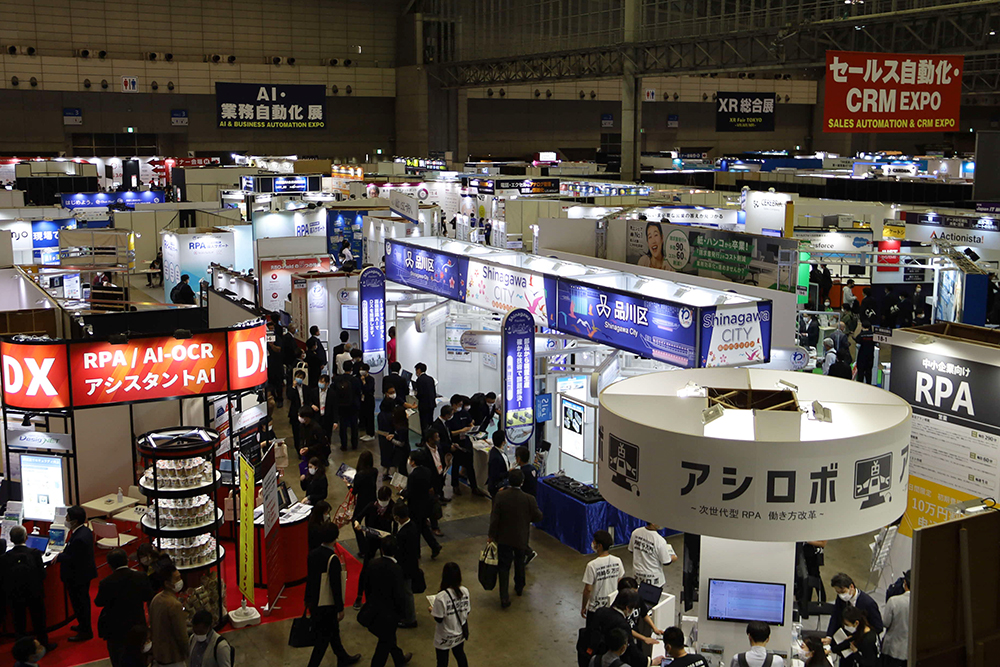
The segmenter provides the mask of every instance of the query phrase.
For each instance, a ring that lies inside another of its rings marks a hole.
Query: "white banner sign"
[[[389,193],[390,209],[394,212],[412,222],[417,222],[419,213],[419,202],[415,198],[408,196],[397,190],[393,189]]]
[[[498,267],[470,259],[468,269],[465,302],[491,310],[505,313],[517,308],[524,308],[531,313],[538,324],[548,326],[544,280],[542,276],[514,268]]]

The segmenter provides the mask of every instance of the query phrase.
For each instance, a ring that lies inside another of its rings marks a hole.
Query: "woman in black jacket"
[[[321,530],[324,525],[330,522],[331,519],[332,507],[327,501],[321,501],[313,505],[307,520],[308,538],[308,551],[310,552],[322,545],[320,538]]]
[[[877,634],[869,627],[865,613],[854,607],[848,607],[843,611],[842,618],[843,628],[849,636],[846,640],[833,648],[834,652],[841,656],[840,667],[879,667],[880,663]]]
[[[410,439],[408,418],[405,407],[395,407],[393,414],[393,426],[394,432],[392,440],[394,455],[394,464],[398,473],[404,476],[408,476],[407,465],[410,454]]]
[[[379,478],[378,469],[374,467],[373,454],[369,451],[362,451],[359,457],[353,482],[352,488],[355,498],[355,509],[352,519],[353,523],[359,521],[362,511],[375,502]],[[355,528],[355,532],[358,548],[358,557],[362,559],[367,551],[366,539],[363,532]]]
[[[313,505],[326,499],[328,495],[328,484],[325,461],[317,457],[312,457],[308,462],[307,474],[301,477],[301,485],[306,497],[304,502]]]

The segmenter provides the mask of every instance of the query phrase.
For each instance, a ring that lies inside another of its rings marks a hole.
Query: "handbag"
[[[370,629],[376,618],[376,609],[370,602],[366,602],[356,617],[359,624],[363,627]]]
[[[289,464],[287,443],[279,442],[274,445],[275,457],[275,467],[282,469],[287,468]]]
[[[452,604],[452,610],[460,624],[462,630],[463,640],[469,640],[469,635],[468,619],[466,615],[466,618],[463,622],[460,616],[459,617],[455,602],[450,592],[446,589],[445,591],[449,598]]]
[[[329,573],[330,565],[335,558],[339,559],[337,554],[333,554],[328,561],[326,569],[321,576],[319,595],[317,606],[321,607],[334,605],[333,593],[330,586]],[[340,575],[341,594],[343,595],[346,591],[346,569],[341,567]]]
[[[494,589],[496,585],[498,576],[498,552],[497,545],[491,542],[487,544],[481,553],[478,570],[478,575],[479,581],[485,590],[490,591]]]
[[[426,589],[426,581],[424,573],[419,567],[411,580],[411,592],[415,594],[423,593]]]
[[[307,611],[304,611],[302,616],[293,620],[290,630],[288,645],[295,648],[309,647],[314,646],[316,641],[315,632],[315,625],[312,618],[307,615]]]
[[[430,508],[429,517],[432,521],[440,521],[443,517],[443,510],[442,506],[440,502],[436,497],[431,502]]]
[[[352,489],[348,489],[347,496],[337,510],[332,522],[340,528],[351,521],[355,511],[356,503],[356,497]]]
[[[97,622],[97,634],[100,639],[107,639],[110,633],[110,628],[109,607],[103,607],[100,613]]]

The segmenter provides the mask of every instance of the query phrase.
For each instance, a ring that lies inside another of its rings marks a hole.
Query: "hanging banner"
[[[239,464],[240,488],[239,531],[239,588],[249,604],[254,604],[254,565],[255,529],[254,522],[255,492],[255,470],[253,465],[242,455],[234,451],[234,456],[238,456]]]
[[[363,362],[369,364],[371,373],[379,373],[384,369],[386,362],[385,287],[385,274],[376,267],[369,267],[363,270],[359,278],[360,320],[359,324],[361,330]]]
[[[419,208],[419,202],[414,198],[406,195],[396,189],[392,189],[389,193],[390,209],[399,215],[412,222],[418,222]]]
[[[66,344],[37,342],[22,344],[3,341],[0,345],[0,357],[2,361],[4,405],[11,407],[33,410],[41,410],[65,408],[71,404]]]
[[[824,132],[905,132],[958,131],[959,123],[964,57],[959,55],[895,54],[835,51],[826,51]]]
[[[126,191],[113,193],[86,193],[60,194],[61,206],[68,209],[106,207],[116,205],[124,205],[128,208],[134,208],[136,204],[156,204],[166,202],[165,191]]]
[[[270,129],[319,129],[325,127],[325,109],[326,85],[299,85],[283,84],[279,85],[219,82],[215,83],[218,128]]]
[[[775,130],[775,93],[723,92],[717,92],[716,121],[716,132],[769,132]]]
[[[557,282],[557,331],[590,339],[649,358],[685,368],[696,367],[696,344],[695,309],[679,303],[627,294],[610,288],[598,287],[560,278]]]
[[[465,299],[468,258],[437,251],[399,244],[386,240],[385,245],[385,279],[459,301]]]
[[[550,326],[550,310],[547,300],[555,298],[555,278],[541,275],[513,267],[499,267],[471,259],[468,260],[467,285],[464,302],[491,310],[504,312],[519,308],[523,308],[531,312],[537,324],[541,326]]]
[[[529,441],[533,433],[535,421],[534,398],[534,344],[535,322],[532,313],[524,309],[516,309],[509,312],[504,318],[502,326],[502,373],[503,399],[502,403],[504,426],[507,441],[514,445],[520,445]]]
[[[771,318],[772,302],[758,302],[735,306],[714,306],[701,309],[700,349],[701,367],[728,366],[770,362]]]

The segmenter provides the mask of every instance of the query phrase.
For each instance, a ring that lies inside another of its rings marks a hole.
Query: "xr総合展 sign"
[[[527,310],[519,308],[508,312],[503,321],[501,335],[501,368],[503,392],[502,404],[504,428],[508,442],[515,445],[525,444],[530,438],[534,430],[535,419],[534,362],[534,346],[535,323],[533,315]]]
[[[359,278],[359,299],[360,303],[359,322],[362,344],[363,362],[370,365],[370,373],[378,373],[382,371],[386,363],[385,293],[385,274],[376,267],[369,267],[363,270]]]
[[[775,130],[775,93],[745,92],[718,92],[716,96],[716,132],[769,132]]]
[[[326,126],[325,104],[326,85],[272,84],[229,83],[216,82],[216,100],[218,128],[266,129],[320,129]]]

